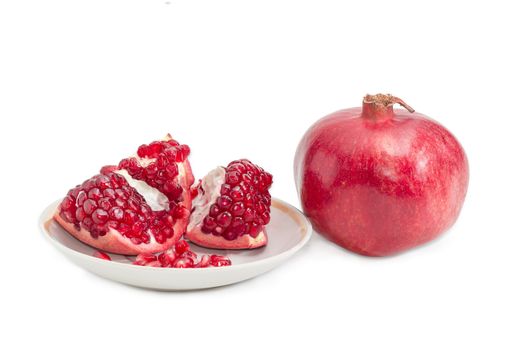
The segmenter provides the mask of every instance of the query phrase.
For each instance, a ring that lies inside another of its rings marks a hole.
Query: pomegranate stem
[[[396,103],[400,105],[408,111],[408,112],[413,113],[415,112],[415,110],[401,99],[396,97],[394,97],[392,96],[394,103]]]
[[[405,108],[408,112],[413,113],[414,109],[407,104],[401,99],[393,96],[389,94],[383,94],[369,95],[367,94],[363,100],[362,117],[375,121],[382,121],[392,119],[395,115],[393,109],[393,105],[397,103],[398,104]]]

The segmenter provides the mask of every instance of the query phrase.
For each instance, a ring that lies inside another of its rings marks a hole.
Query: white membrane
[[[162,193],[158,190],[148,185],[146,182],[132,178],[126,170],[122,169],[114,171],[114,172],[124,177],[127,181],[137,192],[143,196],[146,202],[150,207],[154,211],[169,210],[169,201],[167,197]]]
[[[223,167],[217,167],[206,175],[203,179],[201,185],[203,192],[199,189],[199,193],[194,199],[192,203],[192,207],[195,208],[190,217],[190,221],[188,226],[188,230],[191,230],[196,224],[201,222],[204,217],[209,214],[210,205],[214,203],[220,195],[220,188],[225,182],[225,171]]]

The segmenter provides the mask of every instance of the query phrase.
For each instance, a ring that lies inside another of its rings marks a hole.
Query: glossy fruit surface
[[[195,191],[196,195],[193,201],[193,210],[187,230],[186,237],[195,244],[209,248],[228,249],[245,249],[261,247],[267,244],[267,236],[265,227],[270,221],[270,215],[271,197],[269,191],[272,181],[272,175],[248,160],[242,159],[230,163],[225,167],[217,167],[201,180]]]
[[[70,190],[62,201],[53,218],[74,237],[91,246],[109,252],[128,255],[136,255],[140,253],[151,253],[165,250],[177,242],[186,229],[191,208],[191,199],[190,188],[193,183],[193,177],[188,159],[189,151],[188,146],[179,144],[168,135],[165,139],[140,146],[135,156],[123,159],[118,166],[104,166],[98,174]]]
[[[191,250],[189,244],[184,240],[179,240],[176,244],[167,250],[156,254],[146,253],[138,254],[133,264],[143,266],[169,268],[202,268],[228,266],[232,264],[230,259],[224,256],[218,255],[200,255],[200,261],[196,253]]]
[[[296,184],[304,213],[309,217],[315,230],[340,246],[360,254],[372,256],[383,256],[395,254],[431,240],[452,226],[459,214],[467,191],[469,171],[467,159],[463,149],[454,136],[440,124],[422,114],[416,113],[400,99],[389,95],[366,95],[362,107],[341,110],[319,120],[306,132],[297,149],[294,166]],[[393,109],[394,103],[399,103],[407,109]]]

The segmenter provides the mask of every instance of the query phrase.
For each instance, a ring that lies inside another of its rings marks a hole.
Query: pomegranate
[[[227,167],[218,167],[210,172],[199,184],[195,189],[196,195],[193,201],[193,210],[185,237],[192,242],[198,245],[210,248],[225,249],[247,249],[260,247],[267,244],[267,237],[265,226],[270,222],[270,213],[271,197],[269,193],[269,189],[272,183],[272,175],[245,159],[230,162]]]
[[[95,251],[93,254],[93,256],[101,259],[111,261],[111,257],[107,254],[101,251]]]
[[[315,230],[339,245],[357,253],[370,256],[384,256],[398,253],[433,239],[453,225],[461,210],[468,186],[468,162],[463,149],[454,136],[440,124],[421,114],[417,113],[400,99],[389,95],[378,94],[365,96],[362,108],[354,108],[338,111],[316,122],[305,134],[297,149],[294,166],[296,184],[304,213],[309,217]],[[407,110],[392,108],[395,103],[402,105]]]
[[[164,140],[140,146],[135,156],[124,159],[116,166],[106,166],[101,169],[100,174],[96,175],[70,190],[57,209],[54,218],[62,227],[79,240],[98,249],[118,254],[135,255],[146,252],[151,253],[166,250],[179,240],[186,228],[191,208],[191,198],[190,189],[194,180],[188,159],[190,151],[188,146],[179,144],[168,135]]]
[[[180,240],[174,246],[167,250],[158,254],[145,253],[139,254],[134,262],[135,265],[155,267],[172,268],[201,268],[227,266],[231,266],[231,261],[226,257],[218,255],[203,255],[199,261],[196,254],[190,250],[188,243],[184,240]]]

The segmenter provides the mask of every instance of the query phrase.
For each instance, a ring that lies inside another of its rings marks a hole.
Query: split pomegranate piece
[[[193,201],[193,208],[185,237],[195,244],[209,248],[226,249],[248,249],[260,247],[267,244],[267,237],[265,226],[270,222],[270,215],[271,197],[269,191],[272,181],[272,175],[265,171],[260,167],[245,159],[230,162],[227,167],[219,167],[211,171],[196,187],[196,195]]]
[[[218,255],[202,255],[199,261],[197,254],[191,251],[188,243],[184,240],[180,240],[174,246],[167,250],[158,254],[145,253],[139,254],[133,264],[136,265],[153,267],[174,268],[201,268],[227,266],[231,265],[230,259],[226,257]]]
[[[70,190],[59,206],[54,216],[55,220],[74,237],[91,246],[109,252],[128,255],[136,255],[142,253],[152,253],[166,250],[179,240],[187,226],[192,202],[190,190],[194,180],[188,158],[190,151],[188,146],[179,144],[168,135],[165,139],[140,146],[135,156],[124,159],[116,166],[104,166],[98,174]]]

